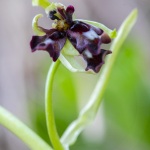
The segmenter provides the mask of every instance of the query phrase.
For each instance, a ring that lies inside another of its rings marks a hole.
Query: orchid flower
[[[55,21],[54,22],[51,29],[46,29],[38,25],[38,19],[43,16],[40,14],[36,16],[33,20],[33,29],[36,35],[32,37],[30,44],[32,52],[39,50],[47,51],[54,62],[58,59],[70,70],[74,72],[87,72],[98,73],[104,63],[105,56],[112,53],[110,50],[101,49],[101,44],[108,44],[111,42],[111,38],[114,38],[116,35],[116,30],[111,30],[99,23],[77,19],[73,19],[73,15],[75,10],[71,4],[67,7],[59,3],[51,3],[46,0],[41,4],[40,0],[36,1],[34,0],[34,5],[39,5],[44,8],[47,14],[48,18]],[[76,56],[81,56],[86,63],[86,68],[79,63],[75,57]]]

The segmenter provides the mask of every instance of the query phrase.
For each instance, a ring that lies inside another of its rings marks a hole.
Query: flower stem
[[[60,62],[58,59],[55,63],[54,61],[50,67],[47,77],[45,91],[45,101],[46,117],[47,127],[49,136],[53,146],[55,150],[64,150],[63,146],[60,141],[57,131],[55,123],[55,121],[52,105],[52,88],[53,84],[54,76],[58,67],[60,63]]]
[[[52,148],[42,139],[33,131],[29,128],[23,123],[14,116],[9,112],[2,107],[0,105],[0,124],[7,128],[8,129],[21,139],[23,142],[27,144],[30,149],[35,150],[52,150]]]

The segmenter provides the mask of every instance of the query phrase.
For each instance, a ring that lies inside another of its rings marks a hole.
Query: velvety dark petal
[[[69,30],[68,29],[67,34],[69,36],[67,36],[70,41],[72,44],[77,50],[80,54],[84,51],[87,46],[88,42],[83,36],[82,37],[80,33],[73,32]]]
[[[67,32],[67,36],[70,41],[75,48],[77,49],[80,54],[82,54],[84,50],[88,50],[93,55],[98,55],[101,51],[100,44],[101,46],[101,38],[98,36],[104,32],[100,29],[85,23],[79,21],[75,21],[74,23],[73,21],[73,24]]]
[[[91,69],[95,72],[98,73],[99,72],[101,68],[104,63],[105,56],[113,52],[110,51],[108,50],[101,49],[101,53],[98,55],[92,55],[88,52],[90,51],[86,51],[83,53],[83,57],[87,63],[87,66],[85,70],[87,71],[87,70]]]
[[[87,24],[83,22],[79,21],[75,21],[72,23],[72,27],[71,25],[70,30],[73,32],[80,32],[78,33],[86,32],[90,30],[90,25]]]
[[[37,50],[42,50],[47,51],[50,55],[52,57],[53,61],[56,61],[58,58],[60,54],[60,52],[64,45],[66,41],[66,34],[65,32],[61,32],[56,30],[51,29],[53,30],[49,31],[50,34],[47,34],[43,36],[33,36],[31,40],[30,44],[32,51],[33,52]]]

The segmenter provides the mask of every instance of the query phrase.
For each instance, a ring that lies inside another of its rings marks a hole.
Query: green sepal
[[[33,18],[32,25],[33,30],[36,35],[41,36],[45,35],[45,32],[44,32],[39,28],[38,23],[38,19],[44,16],[41,14],[39,14],[37,15]]]
[[[61,53],[59,57],[59,59],[64,66],[70,71],[73,72],[77,72],[89,74],[97,74],[92,70],[85,71],[85,67],[80,64],[77,59],[77,58],[74,57],[76,56],[69,56],[68,54],[68,56]]]
[[[70,56],[64,55],[61,53],[59,57],[59,59],[64,66],[69,70],[72,72],[85,72],[84,68],[81,68],[83,67],[78,64],[77,60],[75,60],[74,56]]]
[[[49,1],[50,0],[32,0],[32,5],[35,6],[39,6],[45,9],[51,4]]]
[[[89,73],[95,74],[96,73],[92,70],[85,71],[85,66],[81,64],[79,60],[75,57],[77,56],[78,58],[80,54],[78,52],[73,46],[70,42],[71,41],[67,40],[63,48],[59,57],[59,59],[64,66],[69,70],[72,72],[77,72],[86,73],[90,74]]]

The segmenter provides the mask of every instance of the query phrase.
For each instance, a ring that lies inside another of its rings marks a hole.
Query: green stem
[[[7,128],[8,129],[21,139],[23,142],[27,144],[30,149],[35,150],[51,150],[53,149],[34,132],[23,123],[15,117],[9,112],[2,107],[0,105],[0,124]]]
[[[49,136],[51,140],[53,146],[55,150],[64,150],[63,146],[60,141],[57,131],[55,123],[54,112],[53,114],[52,99],[52,88],[53,84],[54,76],[58,67],[60,63],[60,61],[58,60],[55,62],[53,62],[49,70],[47,77],[45,91],[45,101],[46,117],[47,127]]]

